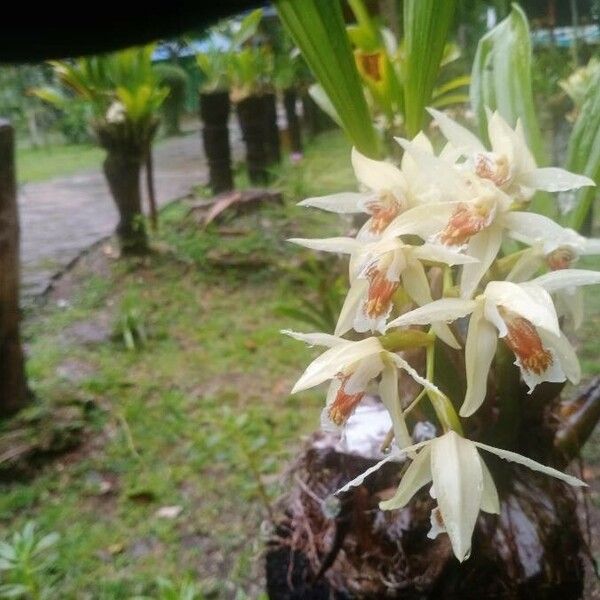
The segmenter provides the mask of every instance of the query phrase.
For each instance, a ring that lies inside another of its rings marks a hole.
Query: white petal
[[[332,421],[329,415],[329,409],[335,400],[338,392],[341,386],[341,381],[336,378],[331,380],[327,393],[325,406],[321,412],[320,419],[320,428],[323,432],[330,433],[340,433],[343,428]]]
[[[529,283],[537,285],[552,293],[559,290],[574,286],[578,286],[591,285],[600,283],[600,272],[580,269],[564,269],[562,270],[552,271],[534,279]]]
[[[478,259],[467,254],[462,254],[448,248],[440,244],[426,243],[415,248],[410,252],[414,258],[421,260],[427,260],[435,262],[440,262],[451,266],[455,265],[474,264],[479,263]]]
[[[558,360],[566,377],[576,386],[581,380],[581,367],[576,352],[562,331],[559,337],[540,330],[538,331],[544,347],[551,349],[554,355]]]
[[[353,238],[345,237],[334,237],[330,238],[314,239],[295,238],[291,238],[286,241],[311,249],[322,251],[340,253],[353,253],[362,249],[363,245],[362,243]]]
[[[407,454],[415,452],[425,446],[430,444],[432,440],[427,440],[401,449],[398,451],[394,451],[388,456],[380,461],[375,466],[371,467],[336,491],[335,495],[345,492],[354,487],[360,486],[369,475],[375,472],[385,464],[391,461],[401,461],[405,458]]]
[[[566,316],[570,319],[573,330],[578,330],[584,322],[584,296],[583,291],[579,288],[573,287],[557,291],[554,295],[556,309],[559,316]]]
[[[511,462],[515,462],[531,469],[559,479],[575,487],[585,487],[587,484],[575,477],[568,475],[550,467],[541,464],[527,457],[510,451],[494,447],[478,442],[473,442],[477,447],[494,454],[500,458]]]
[[[397,217],[389,224],[384,233],[385,237],[395,237],[403,235],[418,235],[424,239],[428,239],[441,231],[446,225],[459,202],[442,202],[419,205],[406,211]]]
[[[450,322],[465,316],[473,311],[477,304],[474,300],[468,300],[456,298],[444,298],[415,309],[393,320],[388,324],[387,329],[395,327],[401,327],[413,325],[424,325],[436,322]]]
[[[544,264],[544,256],[534,248],[525,249],[508,274],[506,278],[507,281],[516,282],[522,282],[531,278]]]
[[[346,367],[351,365],[366,358],[377,354],[382,351],[382,347],[376,338],[371,337],[357,342],[349,342],[345,344],[341,344],[329,349],[311,363],[292,389],[292,393],[311,388],[327,380],[332,378]]]
[[[281,333],[297,340],[305,342],[310,346],[325,346],[330,348],[341,344],[348,343],[348,340],[345,340],[337,335],[333,335],[322,333],[302,333],[289,330],[281,330]]]
[[[447,140],[458,150],[465,154],[472,154],[485,152],[486,150],[482,143],[475,135],[442,112],[428,107],[427,110],[436,121]]]
[[[401,480],[396,492],[393,497],[379,504],[380,510],[393,510],[403,508],[409,502],[416,492],[432,480],[431,468],[430,464],[431,450],[431,446],[426,446],[420,451],[412,461]]]
[[[403,147],[405,151],[409,152],[419,166],[423,171],[428,173],[431,180],[438,188],[444,200],[455,201],[466,201],[474,197],[474,190],[466,184],[466,180],[464,175],[460,173],[448,163],[420,148],[416,145],[403,138],[396,137],[395,140]]]
[[[511,211],[502,216],[502,223],[507,229],[510,236],[529,245],[534,241],[552,242],[552,240],[561,240],[565,235],[566,230],[554,221],[542,215],[530,212]]]
[[[506,156],[512,166],[515,162],[515,151],[522,141],[516,137],[515,133],[509,125],[500,115],[497,110],[492,114],[488,114],[488,133],[493,152]]]
[[[515,150],[515,160],[520,172],[528,172],[534,170],[537,165],[533,155],[527,144],[527,140],[522,122],[518,117],[513,138],[517,146]]]
[[[493,281],[487,285],[484,293],[486,300],[508,309],[529,321],[536,326],[558,335],[560,329],[552,301],[548,294],[544,294],[543,289],[539,286],[533,285],[536,280],[522,284],[517,284],[505,281]]]
[[[394,188],[406,189],[406,184],[405,180],[399,169],[390,163],[370,159],[363,155],[355,148],[353,148],[351,158],[354,170],[357,180],[373,191],[388,190]]]
[[[392,421],[396,442],[399,448],[409,446],[412,442],[405,420],[400,402],[398,386],[398,374],[395,366],[388,364],[383,368],[379,389],[380,396],[390,415]]]
[[[566,190],[576,189],[587,186],[595,186],[594,181],[588,177],[572,173],[564,169],[551,167],[539,168],[519,175],[516,182],[522,185],[533,189],[551,192],[568,191]]]
[[[379,353],[377,354],[369,355],[358,362],[354,370],[345,382],[344,389],[347,393],[353,395],[365,391],[370,381],[377,377],[383,371],[384,365]]]
[[[469,242],[466,253],[479,261],[479,263],[463,265],[460,283],[461,297],[468,298],[472,296],[481,280],[495,259],[500,249],[503,235],[501,227],[493,225],[473,236]]]
[[[312,207],[331,212],[342,214],[349,214],[361,212],[359,204],[361,200],[365,198],[365,194],[350,192],[341,193],[318,197],[314,197],[308,198],[298,203],[298,206],[307,207]]]
[[[500,503],[496,486],[487,466],[484,461],[480,456],[483,478],[483,486],[481,502],[481,510],[488,513],[495,514],[500,514]]]
[[[490,368],[496,350],[498,335],[494,326],[487,321],[483,314],[482,307],[478,307],[471,316],[465,348],[465,355],[467,386],[465,398],[460,410],[460,416],[467,417],[473,414],[481,405],[485,399],[487,392],[487,381]]]
[[[408,295],[417,305],[422,306],[432,302],[428,279],[427,278],[423,266],[417,261],[412,261],[402,273],[402,284],[405,291]],[[436,335],[452,348],[459,349],[461,347],[449,327],[444,323],[437,322],[432,325],[433,330]]]
[[[581,237],[583,238],[583,247],[580,253],[584,255],[595,255],[600,254],[600,239],[593,238],[591,239]]]
[[[431,469],[438,503],[455,555],[461,562],[468,558],[470,552],[472,535],[481,505],[483,482],[482,468],[478,452],[473,443],[451,431],[431,442]]]
[[[336,325],[335,334],[337,336],[343,335],[352,329],[354,320],[361,303],[368,289],[369,284],[367,280],[361,279],[356,279],[352,284],[347,294]]]
[[[398,461],[403,457],[398,453],[393,453],[366,470],[361,474],[337,490],[334,494],[337,495],[348,491],[352,488],[360,486],[368,476],[380,469],[385,464],[391,461]]]

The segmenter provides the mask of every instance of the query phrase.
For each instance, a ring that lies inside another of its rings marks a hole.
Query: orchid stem
[[[453,405],[447,396],[442,393],[435,393],[425,388],[426,393],[445,432],[452,430],[461,435],[463,434],[462,426]],[[435,344],[431,344],[426,351],[426,377],[429,381],[433,381],[435,368]]]

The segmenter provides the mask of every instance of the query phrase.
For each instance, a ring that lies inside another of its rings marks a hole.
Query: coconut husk
[[[431,540],[426,537],[430,527],[430,512],[435,503],[424,488],[403,510],[381,511],[378,506],[380,500],[390,496],[398,485],[404,465],[390,462],[356,488],[340,497],[337,503],[330,497],[334,492],[376,462],[376,456],[363,457],[344,450],[337,438],[319,433],[313,436],[289,471],[289,492],[279,503],[280,518],[270,541],[266,560],[268,593],[271,600],[334,598],[462,599],[502,598],[571,599],[581,598],[583,583],[582,553],[585,549],[576,513],[577,499],[573,490],[558,480],[536,474],[522,467],[485,457],[498,486],[501,502],[501,515],[480,514],[473,538],[472,556],[461,565],[453,555],[447,534]]]

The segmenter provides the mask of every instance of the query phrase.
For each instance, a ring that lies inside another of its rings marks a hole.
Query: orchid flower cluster
[[[497,113],[488,112],[489,149],[473,134],[441,112],[429,110],[448,143],[437,156],[428,138],[422,132],[411,141],[395,138],[405,151],[399,168],[388,162],[369,159],[353,148],[352,165],[363,190],[307,199],[299,204],[341,214],[366,213],[369,217],[355,237],[290,240],[314,250],[348,254],[350,286],[334,334],[283,332],[299,340],[328,348],[306,370],[292,389],[293,394],[330,380],[322,422],[323,429],[341,429],[374,383],[391,419],[395,446],[383,460],[336,493],[361,484],[368,475],[388,460],[412,459],[393,498],[380,503],[380,509],[397,509],[405,506],[419,489],[431,483],[430,494],[438,503],[432,513],[430,538],[447,531],[456,558],[463,562],[470,555],[471,539],[479,512],[500,513],[498,490],[483,458],[486,452],[557,478],[573,486],[585,485],[582,481],[516,453],[465,438],[460,417],[470,417],[486,402],[489,375],[501,342],[512,355],[529,393],[542,382],[580,381],[578,356],[560,326],[570,322],[575,328],[582,320],[577,288],[600,282],[600,272],[571,268],[578,256],[600,252],[600,240],[590,240],[542,215],[525,210],[536,191],[561,192],[595,184],[589,178],[557,168],[538,168],[527,145],[520,121],[514,129]],[[436,340],[464,354],[466,393],[464,398],[448,398],[434,380],[433,345]],[[405,418],[424,397],[429,399],[440,425],[439,436],[414,443]],[[412,360],[418,347],[427,350],[425,370]],[[399,387],[416,390],[412,398],[400,397]],[[458,416],[453,404],[461,404]],[[405,385],[411,377],[415,385]]]

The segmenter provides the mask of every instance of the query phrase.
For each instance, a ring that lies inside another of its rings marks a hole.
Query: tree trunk
[[[265,130],[264,123],[264,104],[261,96],[250,96],[237,103],[237,113],[239,122],[246,148],[246,160],[249,178],[252,184],[257,185],[262,185],[266,184],[268,180],[268,176],[266,160],[267,160],[264,134]]]
[[[300,123],[296,109],[297,93],[294,88],[287,88],[283,94],[283,98],[291,149],[292,153],[302,153],[303,149],[302,144]]]
[[[120,241],[121,250],[124,255],[139,255],[148,252],[148,241],[142,211],[140,183],[140,174],[142,162],[142,154],[119,148],[109,148],[103,166],[110,190],[119,212],[120,219],[116,231]]]
[[[266,157],[268,165],[273,165],[281,163],[281,148],[279,131],[277,121],[277,98],[275,93],[269,93],[262,96],[264,108],[265,129],[264,133]]]
[[[233,178],[231,166],[231,154],[229,138],[228,121],[230,110],[229,92],[200,93],[200,117],[203,123],[202,135],[204,148],[209,168],[209,180],[212,193],[216,195],[234,188]]]
[[[24,356],[20,338],[19,286],[20,282],[19,233],[18,208],[16,194],[14,154],[14,130],[8,121],[0,120],[0,415],[5,416],[16,412],[27,404],[28,392],[24,368]]]

